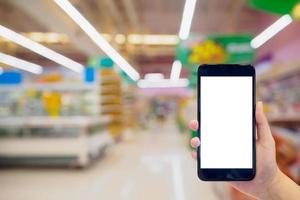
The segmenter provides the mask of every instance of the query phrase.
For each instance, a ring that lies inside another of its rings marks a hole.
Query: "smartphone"
[[[255,177],[256,169],[256,152],[255,111],[255,69],[250,65],[237,65],[222,64],[218,65],[201,65],[198,69],[198,116],[199,128],[198,133],[201,143],[199,148],[197,149],[198,153],[197,164],[198,162],[198,176],[201,180],[208,181],[247,181],[251,180]]]

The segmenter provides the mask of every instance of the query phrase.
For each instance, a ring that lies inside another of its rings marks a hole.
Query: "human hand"
[[[256,170],[256,175],[254,179],[250,181],[242,182],[233,182],[231,183],[234,187],[243,192],[251,195],[257,197],[261,197],[268,191],[272,184],[278,181],[278,180],[282,174],[279,169],[276,162],[275,146],[275,142],[271,133],[269,125],[265,115],[263,111],[263,107],[262,102],[258,102],[256,108],[256,128],[257,132],[256,149],[257,154],[256,161],[257,165]],[[200,141],[198,137],[191,138],[191,144],[195,149],[200,145]],[[198,122],[195,120],[191,120],[189,124],[190,129],[194,130],[198,130]],[[192,155],[196,160],[197,153],[193,151]]]

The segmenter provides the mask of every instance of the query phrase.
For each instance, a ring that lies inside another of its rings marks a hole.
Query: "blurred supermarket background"
[[[283,171],[300,184],[300,21],[300,0],[292,0],[116,0],[0,0],[0,7],[0,186],[0,199],[18,200],[53,199],[131,199],[172,199],[179,200],[202,199],[207,200],[230,199],[234,200],[251,199],[222,183],[203,183],[196,178],[196,165],[190,155],[189,139],[196,134],[188,130],[187,121],[196,118],[196,69],[200,63],[249,63],[255,66],[257,73],[257,98],[264,101],[265,108],[276,142],[278,164]]]

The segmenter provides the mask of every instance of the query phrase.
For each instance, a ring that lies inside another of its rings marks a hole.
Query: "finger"
[[[198,152],[194,151],[192,153],[193,160],[194,158],[196,161],[197,157],[197,153]]]
[[[269,125],[266,117],[263,110],[263,106],[262,102],[257,102],[256,109],[256,115],[257,133],[258,139],[262,141],[269,140],[272,138],[272,137]]]
[[[190,143],[193,148],[197,148],[200,144],[200,139],[197,137],[193,137],[195,138],[192,138]]]
[[[198,130],[198,121],[196,120],[191,120],[189,123],[189,128],[195,131]]]

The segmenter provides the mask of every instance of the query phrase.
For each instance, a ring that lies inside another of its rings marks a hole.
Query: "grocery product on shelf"
[[[54,116],[54,117],[59,115],[61,108],[61,95],[59,93],[55,92],[44,92],[43,95],[43,103],[46,110],[50,116]]]
[[[287,76],[276,79],[259,81],[258,84],[258,97],[263,100],[265,106],[265,110],[269,116],[270,120],[279,122],[280,121],[296,121],[300,119],[299,115],[300,111],[300,87],[299,89],[300,81],[300,71]]]
[[[100,107],[99,103],[99,96],[98,94],[99,86],[93,85],[78,84],[60,83],[50,84],[42,83],[37,84],[25,84],[13,86],[0,85],[0,94],[5,98],[1,98],[0,103],[0,116],[26,116],[30,115],[35,116],[50,116],[48,115],[57,116],[87,115],[98,115]],[[54,113],[54,106],[56,110]]]

